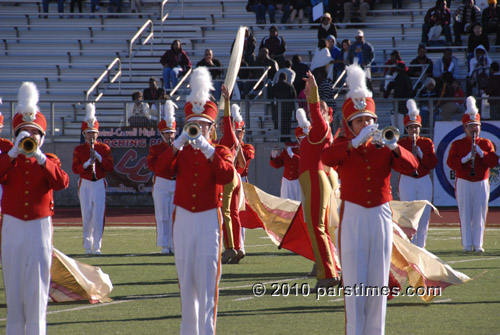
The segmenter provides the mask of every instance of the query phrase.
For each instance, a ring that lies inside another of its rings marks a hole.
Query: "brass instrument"
[[[31,137],[25,137],[20,141],[19,146],[19,152],[23,154],[23,155],[27,157],[31,157],[34,156],[35,152],[37,151],[38,145],[35,139]]]
[[[201,128],[199,124],[195,122],[189,122],[184,125],[183,130],[186,134],[190,141],[191,140],[196,140],[201,134]]]
[[[90,147],[91,165],[92,177],[92,181],[97,181],[96,170],[95,158],[94,139],[91,139],[90,142]]]
[[[471,151],[471,165],[470,176],[475,176],[475,165],[476,147],[475,149],[476,143],[476,132],[473,132],[472,142]]]
[[[400,134],[399,129],[395,127],[389,126],[388,126],[379,131],[378,128],[373,136],[372,143],[378,147],[379,148],[388,144],[392,144],[397,142],[399,140]]]
[[[412,142],[412,152],[414,156],[418,158],[417,144],[416,133],[413,133]],[[416,169],[413,173],[413,177],[418,177],[419,175],[417,170]]]

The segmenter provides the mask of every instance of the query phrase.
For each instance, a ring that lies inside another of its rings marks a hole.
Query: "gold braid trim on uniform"
[[[317,142],[312,142],[309,137],[309,134],[307,137],[309,143],[314,145],[319,144],[325,140],[329,134],[330,134],[331,130],[330,126],[328,126],[328,130],[327,131],[321,140]]]
[[[230,100],[228,99],[226,100],[225,98],[224,109],[224,116],[228,116],[231,117],[230,106]]]
[[[319,102],[320,100],[318,91],[318,87],[317,86],[315,87],[311,87],[311,89],[308,96],[306,97],[309,104],[314,104]]]

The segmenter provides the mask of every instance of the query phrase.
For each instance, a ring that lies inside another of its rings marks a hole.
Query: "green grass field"
[[[98,266],[111,277],[114,286],[111,303],[92,305],[88,303],[49,303],[47,321],[47,334],[82,334],[178,334],[181,320],[180,303],[173,256],[162,256],[155,244],[155,230],[151,227],[106,227],[103,244],[103,255],[99,257],[86,257],[82,255],[81,228],[54,228],[54,247],[79,261]],[[217,334],[344,334],[344,310],[342,297],[330,297],[317,300],[314,294],[305,296],[292,285],[299,287],[304,283],[314,286],[315,280],[304,276],[312,268],[312,262],[284,250],[278,250],[262,230],[247,230],[246,245],[247,256],[237,265],[224,265],[220,288],[217,325]],[[487,229],[485,236],[485,254],[462,254],[459,228],[436,228],[430,230],[427,249],[440,257],[456,269],[475,279],[466,284],[454,286],[445,289],[442,296],[427,304],[416,297],[398,297],[387,303],[386,334],[500,334],[500,229]],[[0,288],[0,333],[5,333],[6,317],[5,291],[1,283]],[[287,284],[291,287],[289,296],[272,296],[273,283]],[[262,297],[255,297],[251,288],[256,282],[266,285],[267,293]]]

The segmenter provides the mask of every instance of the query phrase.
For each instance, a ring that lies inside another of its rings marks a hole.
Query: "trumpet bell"
[[[36,140],[31,137],[26,137],[20,141],[19,145],[19,149],[20,153],[21,153],[27,157],[32,157],[35,153],[37,151],[38,145],[36,141]]]
[[[194,140],[198,138],[201,134],[201,128],[199,124],[194,122],[189,122],[184,125],[183,130],[186,134],[187,136],[190,140]]]
[[[395,127],[390,126],[386,127],[382,130],[382,141],[384,142],[384,146],[386,144],[391,144],[395,143],[399,140],[400,134],[399,129]]]

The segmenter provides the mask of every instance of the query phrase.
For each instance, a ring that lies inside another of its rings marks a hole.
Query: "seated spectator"
[[[247,64],[253,64],[255,61],[255,55],[254,53],[256,46],[257,43],[252,30],[248,28],[246,28],[245,32],[245,36],[243,50],[242,57]],[[233,48],[235,40],[233,40],[230,53],[232,53]]]
[[[304,89],[305,85],[305,81],[302,79],[307,78],[307,73],[309,70],[309,66],[303,62],[302,61],[302,57],[299,55],[294,55],[292,58],[292,70],[295,72],[296,76],[293,85],[296,91],[300,93]]]
[[[403,115],[406,115],[408,111],[407,112],[406,102],[408,99],[413,98],[413,90],[411,81],[407,73],[405,63],[397,63],[396,68],[397,73],[393,80],[388,84],[387,88],[384,93],[384,98],[388,98],[392,90],[394,90],[393,99],[403,99],[398,101],[397,112],[401,115],[398,115],[396,120],[393,121],[393,125],[398,127],[400,131],[404,129],[403,119]]]
[[[329,35],[333,35],[336,40],[337,36],[337,30],[335,25],[332,21],[332,19],[330,13],[326,12],[322,17],[320,26],[318,28],[318,40],[324,39],[326,40]]]
[[[398,50],[394,50],[390,55],[390,58],[386,61],[385,65],[389,66],[394,65],[401,64],[405,65],[406,64],[405,63],[402,59],[400,54]],[[395,72],[396,74],[396,67],[385,67],[384,70],[384,75],[390,75],[392,76]],[[408,70],[409,69],[405,66],[407,72]]]
[[[240,65],[240,67],[237,78],[237,83],[240,94],[240,99],[245,99],[252,89],[255,84],[255,75],[252,70],[247,68],[250,65],[242,59]]]
[[[326,40],[322,39],[318,41],[318,47],[315,52],[312,59],[310,67],[310,70],[313,72],[315,69],[320,68],[325,68],[325,71],[328,73],[330,66],[333,62],[330,52],[326,45]]]
[[[285,63],[283,68],[279,69],[279,71],[274,75],[273,80],[273,85],[274,85],[279,81],[279,77],[281,73],[285,73],[287,76],[287,82],[292,85],[295,80],[296,76],[295,72],[293,71],[291,62],[289,60],[285,60]]]
[[[375,51],[373,47],[370,43],[365,40],[364,33],[362,30],[358,30],[355,37],[356,41],[349,47],[348,56],[347,60],[349,64],[357,63],[365,70],[367,83],[367,87],[372,91],[371,78],[371,65],[375,58]]]
[[[463,90],[460,85],[459,81],[457,79],[453,79],[451,83],[451,84],[453,91],[453,97],[457,99],[453,101],[459,110],[462,112],[464,111],[464,107],[465,99],[464,100],[465,94]]]
[[[450,23],[451,17],[450,10],[446,6],[444,0],[436,0],[435,6],[429,9],[426,14],[424,18],[424,23],[422,26],[422,32],[421,43],[429,46],[429,33],[431,28],[440,26],[445,36],[446,41],[445,44],[450,46],[452,43],[452,39],[450,29]]]
[[[469,71],[467,79],[467,85],[466,90],[467,96],[473,95],[480,96],[482,91],[485,91],[489,76],[490,68],[492,61],[484,47],[481,45],[475,48],[474,57],[470,60]]]
[[[443,74],[447,72],[451,72],[454,78],[459,78],[460,72],[460,68],[459,61],[457,57],[453,56],[451,48],[446,48],[443,53],[443,57],[438,59],[435,63],[433,69],[433,76],[436,78],[440,78]]]
[[[132,94],[132,98],[133,102],[127,104],[127,112],[128,122],[130,126],[135,127],[149,127],[153,126],[153,120],[157,120],[157,117],[151,115],[151,110],[148,105],[148,104],[143,102],[143,96],[141,92],[137,91]]]
[[[488,8],[484,9],[482,15],[482,23],[483,29],[486,34],[495,33],[496,35],[495,45],[500,45],[500,7],[497,6],[497,0],[488,0]]]
[[[349,64],[348,61],[349,50],[351,45],[351,41],[348,39],[344,39],[341,44],[340,53],[339,57],[335,63],[334,69],[336,73],[335,73],[334,77],[337,78],[341,75],[341,73],[345,70],[346,64]],[[344,81],[345,79],[345,75],[343,80]]]
[[[423,84],[423,88],[418,95],[419,100],[420,104],[420,114],[422,118],[423,126],[428,128],[429,124],[429,119],[430,111],[433,110],[435,105],[438,103],[434,100],[434,102],[426,99],[434,99],[440,97],[440,89],[437,84],[434,78],[428,77]]]
[[[149,87],[144,89],[143,92],[143,97],[144,99],[147,103],[150,108],[154,108],[152,107],[162,98],[165,93],[165,92],[162,88],[158,87],[158,83],[156,78],[152,77],[149,80]]]
[[[500,120],[500,66],[498,62],[495,61],[490,64],[490,75],[485,92],[490,98],[497,98],[495,99],[488,99],[490,107],[490,119],[495,120]]]
[[[281,24],[285,24],[288,23],[290,16],[291,11],[290,6],[290,0],[275,0],[275,4],[276,10],[279,10],[283,12],[282,17],[280,22]]]
[[[42,8],[44,13],[48,13],[49,5],[50,0],[42,0]],[[58,13],[63,13],[64,11],[64,0],[57,0],[58,9]]]
[[[279,125],[281,129],[281,137],[280,141],[283,142],[290,141],[291,122],[293,113],[295,110],[295,100],[297,97],[296,91],[292,85],[288,84],[286,74],[281,72],[278,83],[272,87],[270,98],[274,98],[278,100],[286,100],[277,102],[279,106],[272,106],[272,115],[274,123],[274,129],[278,129]],[[278,111],[281,115],[281,124],[279,124],[279,120]]]
[[[343,63],[341,56],[342,53],[340,49],[336,44],[336,39],[333,35],[329,35],[326,39],[326,46],[330,52],[330,55],[333,61],[333,67],[330,67],[330,70],[328,76],[332,81],[335,81],[338,75],[338,69]]]
[[[256,24],[266,24],[266,18],[265,13],[268,12],[270,21],[271,24],[275,23],[275,13],[276,9],[274,4],[274,0],[248,0],[247,7],[247,11],[251,11],[255,13],[256,17]]]
[[[285,58],[286,47],[286,43],[283,37],[278,35],[278,29],[274,26],[269,27],[269,36],[263,38],[260,45],[259,49],[265,48],[269,51],[269,56],[273,59],[278,63],[279,67],[283,67]]]
[[[304,14],[308,9],[310,5],[310,2],[306,0],[290,0],[290,12],[291,10],[290,19],[290,23],[294,23],[296,17],[298,16],[298,20],[299,24],[303,23],[304,19]]]
[[[349,0],[344,3],[344,22],[365,22],[367,13],[370,8],[368,1],[362,0]],[[359,11],[359,18],[352,16],[353,12],[357,14]]]
[[[204,58],[197,63],[196,67],[204,66],[208,68],[212,78],[214,87],[215,89],[214,96],[216,100],[219,100],[221,92],[222,80],[222,75],[223,73],[222,66],[219,60],[213,58],[213,51],[210,49],[206,49],[204,54]]]
[[[489,40],[487,35],[483,31],[481,23],[474,23],[472,29],[471,33],[468,38],[467,59],[467,65],[474,56],[474,51],[477,46],[482,45],[489,52]]]
[[[334,82],[328,78],[327,73],[324,67],[320,67],[312,71],[318,86],[318,93],[321,100],[326,102],[328,106],[333,108],[335,107],[335,103],[333,100],[335,92],[334,93],[333,86]]]
[[[473,24],[480,23],[481,17],[480,8],[474,4],[474,0],[463,0],[463,4],[459,5],[456,10],[454,14],[454,22],[453,27],[455,38],[455,45],[462,46],[461,35],[462,33],[471,34]]]
[[[253,63],[253,66],[265,67],[265,68],[270,67],[270,69],[267,74],[267,78],[272,79],[270,78],[274,78],[275,73],[279,70],[278,63],[269,56],[269,50],[266,48],[262,48],[259,50],[259,54],[254,65]],[[252,72],[254,72],[254,78],[258,80],[263,74],[263,72],[266,70],[256,69]]]
[[[420,45],[418,49],[418,53],[416,58],[413,59],[410,63],[410,65],[428,65],[427,69],[425,73],[425,76],[432,76],[433,72],[433,61],[429,58],[427,57],[426,52],[426,47],[422,45]],[[410,66],[408,72],[409,76],[412,77],[419,77],[422,73],[423,67],[417,66]]]
[[[166,51],[161,57],[160,62],[164,66],[163,72],[164,86],[166,90],[169,90],[177,85],[178,81],[178,78],[183,76],[192,66],[189,58],[186,52],[182,48],[180,40],[174,40],[171,45],[171,49]]]
[[[457,105],[454,100],[450,100],[449,98],[454,98],[456,93],[456,88],[452,85],[456,80],[453,76],[451,72],[445,72],[441,77],[442,86],[441,86],[439,95],[439,99],[436,106],[440,114],[435,118],[436,120],[449,121],[453,120],[458,119],[463,115],[463,108]]]

